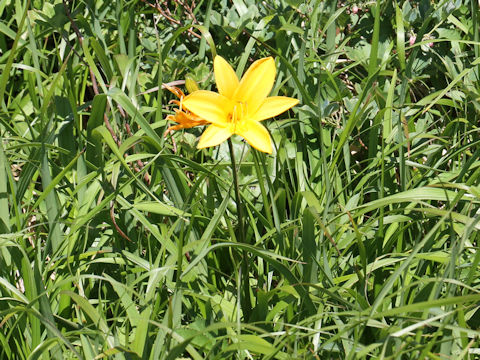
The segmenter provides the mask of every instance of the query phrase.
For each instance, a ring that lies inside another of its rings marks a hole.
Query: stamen
[[[180,96],[179,108],[182,109],[183,109],[182,105],[183,99],[183,93],[181,97]]]
[[[233,111],[233,128],[234,126],[233,130],[234,134],[236,131],[237,115],[237,105],[235,105]]]

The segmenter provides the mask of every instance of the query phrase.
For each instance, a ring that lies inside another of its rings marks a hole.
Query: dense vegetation
[[[480,205],[480,133],[480,77],[478,4],[477,0],[344,2],[283,0],[111,1],[77,0],[4,0],[0,8],[0,359],[100,358],[133,359],[475,359],[480,355]],[[225,58],[241,76],[253,61],[270,55],[276,60],[277,76],[272,94],[298,98],[301,104],[265,123],[274,139],[273,156],[249,147],[239,136],[214,148],[196,149],[203,127],[167,132],[176,97],[163,84],[175,85],[187,93],[184,81],[203,89],[216,89],[212,68],[215,53]]]

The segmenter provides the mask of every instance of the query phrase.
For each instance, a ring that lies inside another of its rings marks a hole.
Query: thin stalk
[[[232,143],[230,138],[227,140],[229,148],[232,167],[233,178],[235,195],[235,199],[237,208],[238,226],[238,231],[237,238],[241,243],[245,243],[245,238],[243,222],[243,212],[240,195],[239,188],[238,179],[238,175],[234,152]]]
[[[181,278],[183,262],[183,256],[184,236],[184,223],[183,223],[179,226],[181,226],[180,231],[180,236],[178,241],[177,254],[177,265],[176,284],[177,289],[181,283]]]
[[[242,205],[239,188],[237,167],[232,143],[230,138],[227,142],[228,142],[232,167],[233,181],[237,211],[238,224],[237,227],[237,238],[240,243],[246,243],[245,236]],[[244,295],[242,301],[241,300],[245,320],[249,319],[251,312],[251,304],[250,291],[249,278],[248,259],[248,255],[246,251],[242,251],[242,279]]]

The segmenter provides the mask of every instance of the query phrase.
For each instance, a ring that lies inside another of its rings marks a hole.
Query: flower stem
[[[243,211],[239,188],[237,166],[236,164],[233,146],[231,139],[228,139],[228,143],[232,167],[236,206],[237,206],[237,219],[238,217],[237,236],[238,242],[245,244],[245,236],[243,216]],[[251,304],[250,291],[249,276],[248,255],[246,251],[242,251],[243,258],[242,265],[242,281],[244,293],[242,301],[241,300],[245,320],[249,319],[251,312]]]
[[[238,178],[238,174],[232,142],[231,143],[231,139],[228,139],[228,144],[229,148],[232,167],[233,178],[235,195],[235,199],[237,208],[238,226],[238,230],[237,235],[240,243],[245,243],[245,235],[243,229],[243,213],[242,206],[239,189]]]

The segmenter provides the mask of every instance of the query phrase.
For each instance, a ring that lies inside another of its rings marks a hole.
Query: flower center
[[[231,112],[228,114],[227,119],[230,124],[234,126],[235,126],[239,123],[246,117],[247,113],[247,107],[245,103],[240,102],[236,102]]]

